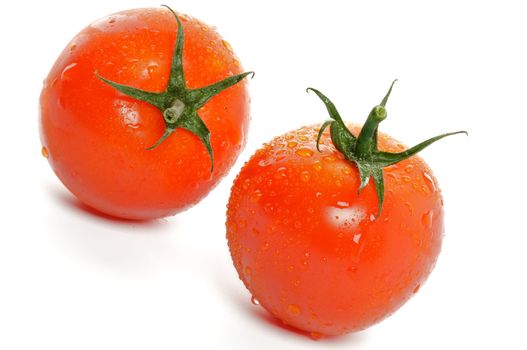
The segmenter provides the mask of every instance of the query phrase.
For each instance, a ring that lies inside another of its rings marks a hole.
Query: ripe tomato
[[[285,323],[311,333],[313,337],[341,334],[361,330],[383,319],[395,311],[418,290],[433,268],[440,250],[443,230],[443,204],[438,184],[431,171],[421,158],[415,156],[384,168],[384,203],[379,215],[379,195],[372,180],[360,192],[362,174],[334,143],[339,141],[339,129],[322,133],[320,139],[320,153],[317,149],[317,134],[323,125],[299,128],[276,138],[256,152],[243,168],[234,183],[228,206],[226,227],[229,246],[235,267],[243,283],[264,308]],[[398,152],[405,150],[403,145],[387,135],[374,136],[381,151]],[[329,100],[324,100],[332,117],[338,114]],[[347,124],[352,134],[357,136],[361,130],[359,126]]]
[[[242,69],[229,44],[218,35],[215,30],[196,19],[182,14],[180,20],[167,8],[127,10],[98,20],[74,37],[57,59],[45,81],[40,100],[40,118],[43,152],[57,175],[67,188],[84,203],[104,213],[128,219],[150,219],[174,214],[186,209],[201,200],[229,170],[245,145],[249,119],[249,97],[245,82],[235,85],[249,73],[240,74]],[[214,158],[214,170],[211,172],[211,162]],[[180,36],[179,25],[184,29]]]

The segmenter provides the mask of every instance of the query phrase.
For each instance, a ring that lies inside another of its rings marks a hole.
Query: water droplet
[[[47,159],[49,157],[49,153],[47,148],[43,146],[41,150],[41,153],[43,157]]]
[[[297,315],[300,314],[301,310],[299,306],[294,304],[289,304],[287,310],[288,308],[288,312],[293,315]]]
[[[434,211],[430,210],[422,216],[422,223],[425,227],[429,228],[432,226],[433,216],[433,212]]]
[[[284,172],[288,169],[285,167],[279,167],[276,171],[274,175],[274,178],[277,179],[281,179],[287,177],[287,174]]]
[[[245,273],[247,277],[251,276],[252,272],[252,271],[251,267],[247,266],[245,268]]]
[[[329,156],[325,156],[324,155],[323,160],[329,162],[333,162],[337,159],[334,156],[330,155]]]
[[[293,286],[296,287],[300,286],[300,281],[299,279],[295,279],[293,282]],[[303,264],[306,265],[306,264],[307,263]]]
[[[343,228],[341,227],[352,228],[358,226],[366,216],[365,209],[359,206],[343,207],[332,206],[327,208],[327,212],[326,213],[328,222],[337,227]]]
[[[137,129],[141,126],[139,118],[139,113],[137,109],[137,105],[134,103],[127,102],[123,100],[119,100],[114,103],[118,114],[119,113],[122,118],[125,125],[133,129]]]
[[[269,214],[275,213],[274,212],[274,206],[270,203],[266,203],[264,206],[264,211],[268,213]]]
[[[436,192],[437,190],[434,180],[432,176],[426,172],[424,172],[423,175],[424,178],[428,188],[429,188],[431,192]]]
[[[349,266],[347,270],[349,272],[353,273],[357,272],[357,267],[353,265],[351,266]]]
[[[419,290],[421,286],[420,284],[416,284],[418,285],[414,288],[413,293],[414,294],[416,294]]]
[[[250,187],[250,179],[245,179],[247,180],[244,180],[242,187],[245,191],[246,190]]]
[[[294,141],[290,141],[287,143],[287,147],[289,148],[293,148],[297,146],[298,144],[298,143]]]
[[[345,208],[349,207],[349,203],[344,201],[339,201],[338,203],[337,201],[337,206],[342,207],[340,208]]]
[[[302,157],[311,157],[313,155],[313,151],[309,149],[305,148],[301,148],[296,151],[296,154]]]
[[[361,236],[361,233],[357,233],[353,236],[353,240],[355,244],[358,244],[360,240]]]
[[[305,257],[309,257],[310,256],[309,252],[305,252],[304,255]]]
[[[261,167],[265,167],[271,164],[270,163],[267,159],[262,159],[256,164],[259,164],[257,165]]]
[[[322,338],[323,336],[324,335],[318,332],[311,332],[310,334],[310,338],[314,340],[318,340]]]
[[[179,17],[179,18],[181,21],[182,22],[188,22],[190,21],[190,17],[189,16],[184,14],[180,14]]]
[[[258,189],[257,189],[252,193],[251,197],[251,201],[256,202],[258,202],[262,196],[262,192]]]
[[[373,221],[371,222],[375,221],[375,215],[374,214],[370,214],[370,221]]]
[[[352,172],[351,168],[347,166],[343,168],[342,171],[345,175],[350,175]]]
[[[153,63],[147,66],[147,71],[150,76],[155,71],[159,68],[158,67],[157,63]]]
[[[319,198],[323,195],[322,194],[321,192],[316,192],[315,196],[317,197],[315,198]]]
[[[411,181],[411,178],[408,176],[403,176],[402,178],[403,182],[407,183]]]
[[[308,182],[310,179],[310,175],[308,171],[302,171],[300,175],[301,180],[304,182]]]
[[[246,220],[244,219],[240,219],[238,225],[241,228],[245,228],[247,224]]]
[[[71,44],[69,50],[70,52],[74,51],[77,47],[77,45],[78,44],[75,43]]]
[[[313,164],[313,168],[317,171],[321,171],[322,169],[322,165],[319,161],[315,161]]]
[[[303,135],[301,136],[299,136],[299,140],[304,141],[308,141],[308,137],[307,137]]]
[[[71,63],[71,64],[65,67],[61,74],[61,80],[66,81],[71,80],[71,71],[76,65],[77,67],[77,63]]]
[[[296,229],[300,229],[302,226],[302,222],[300,221],[295,221],[294,226]]]
[[[257,306],[261,304],[259,302],[253,295],[251,298],[251,303]]]
[[[413,170],[413,166],[412,164],[408,164],[405,168],[405,172],[407,173],[411,173]]]
[[[222,44],[227,50],[232,51],[232,47],[231,47],[230,43],[225,40],[222,40]]]
[[[397,180],[397,175],[391,172],[385,172],[386,176],[395,180]]]

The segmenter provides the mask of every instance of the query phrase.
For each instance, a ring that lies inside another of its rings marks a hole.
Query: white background
[[[526,20],[521,1],[278,1],[245,2],[184,0],[168,3],[176,10],[191,14],[214,26],[231,44],[247,70],[257,71],[251,83],[252,121],[249,144],[228,177],[198,206],[173,218],[146,223],[126,223],[105,219],[84,211],[58,181],[40,152],[38,129],[38,96],[45,76],[61,50],[78,31],[99,17],[129,8],[161,5],[157,1],[25,1],[5,3],[0,13],[0,97],[1,101],[0,158],[0,349],[436,349],[527,348],[525,337],[527,244],[524,159],[527,87]],[[290,129],[324,120],[327,113],[314,95],[304,93],[307,86],[317,87],[332,98],[348,121],[362,121],[372,106],[379,102],[393,78],[400,78],[388,106],[389,117],[380,129],[411,145],[442,132],[467,129],[470,137],[458,136],[444,140],[421,153],[434,170],[443,190],[446,214],[446,237],[438,265],[421,292],[392,317],[361,333],[317,341],[281,328],[261,308],[253,306],[230,261],[224,232],[225,208],[231,183],[241,166],[262,143]]]

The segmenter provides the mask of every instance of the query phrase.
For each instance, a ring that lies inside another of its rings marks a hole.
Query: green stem
[[[345,125],[332,102],[318,90],[310,88],[308,90],[314,91],[325,105],[332,120],[324,122],[319,132],[317,139],[317,149],[322,133],[330,125],[330,135],[334,145],[345,157],[349,161],[353,162],[357,167],[360,179],[359,194],[372,178],[374,183],[378,199],[378,205],[377,218],[381,215],[382,208],[384,200],[384,185],[383,168],[409,158],[433,143],[445,137],[457,134],[464,133],[468,135],[465,131],[461,131],[444,134],[428,139],[405,151],[397,153],[379,151],[377,143],[379,124],[388,116],[385,107],[392,90],[394,84],[396,80],[394,80],[391,85],[387,93],[379,105],[375,106],[370,113],[357,138],[352,135]]]
[[[372,152],[377,146],[374,141],[376,141],[376,136],[379,124],[387,117],[386,109],[382,106],[378,105],[373,108],[368,117],[357,139],[355,147],[355,156],[359,159],[365,159],[371,156]]]

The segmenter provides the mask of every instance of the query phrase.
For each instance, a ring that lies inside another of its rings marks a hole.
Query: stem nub
[[[175,124],[177,121],[183,114],[185,108],[185,104],[180,100],[176,99],[172,106],[168,108],[163,111],[163,115],[164,119],[167,124]]]

